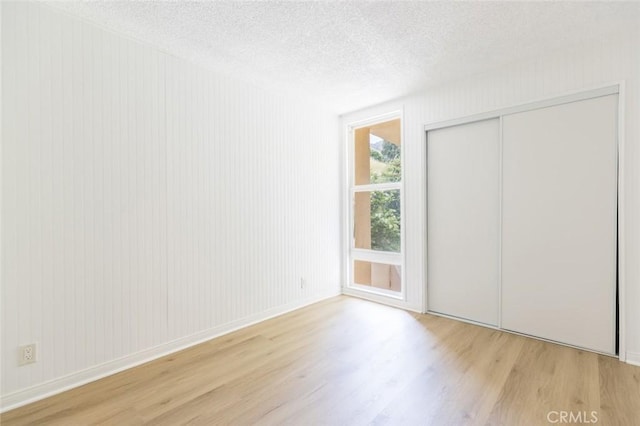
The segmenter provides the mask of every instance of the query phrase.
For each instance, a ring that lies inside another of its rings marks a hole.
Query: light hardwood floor
[[[416,314],[352,298],[341,296],[299,310],[30,405],[3,414],[0,419],[3,426],[30,424],[72,425],[99,424],[128,425],[144,424],[163,425],[195,424],[284,425],[545,425],[560,419],[563,411],[593,423],[592,410],[601,425],[640,425],[640,367],[633,367],[612,358],[434,316]]]

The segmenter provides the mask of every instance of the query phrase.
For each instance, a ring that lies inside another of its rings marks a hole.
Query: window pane
[[[395,265],[354,260],[354,281],[356,284],[365,285],[377,288],[400,292],[401,290],[401,265]]]
[[[356,192],[354,202],[354,248],[393,252],[400,252],[401,244],[401,221],[400,198],[400,190],[393,190]]]
[[[401,143],[400,118],[368,127],[359,128],[355,130],[355,185],[392,182],[399,182],[401,178]]]

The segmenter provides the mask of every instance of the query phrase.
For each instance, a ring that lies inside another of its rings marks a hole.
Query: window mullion
[[[402,182],[394,182],[392,183],[379,183],[364,185],[355,185],[351,188],[353,192],[370,192],[374,191],[397,190],[402,190]]]

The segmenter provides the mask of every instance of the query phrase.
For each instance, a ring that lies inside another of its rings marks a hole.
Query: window
[[[364,125],[350,126],[350,154],[349,164],[350,186],[349,190],[350,198],[349,284],[350,288],[378,293],[399,298],[403,298],[403,232],[402,199],[402,143],[401,118],[396,114],[382,121],[371,122]]]

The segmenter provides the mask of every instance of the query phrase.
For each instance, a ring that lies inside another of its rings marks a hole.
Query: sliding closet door
[[[502,259],[502,327],[508,329],[597,351],[614,354],[615,349],[616,264],[617,94],[503,116],[503,204]]]
[[[427,134],[427,196],[428,200],[427,225],[428,230],[427,265],[428,310],[493,325],[498,324],[499,193],[499,119],[494,119],[430,131]]]

